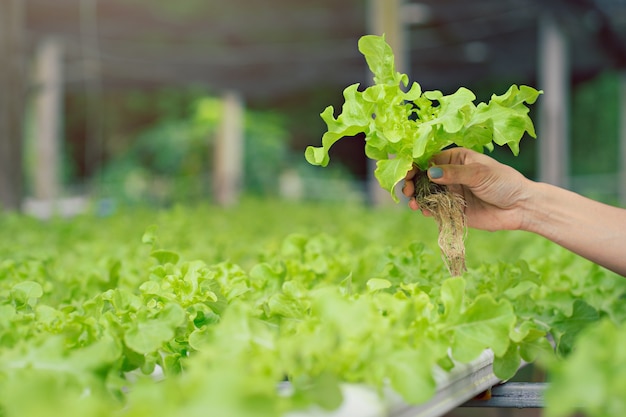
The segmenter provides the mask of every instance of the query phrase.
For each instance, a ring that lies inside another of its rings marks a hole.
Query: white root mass
[[[415,180],[416,190],[415,195],[420,208],[427,210],[431,213],[438,225],[439,231],[438,244],[442,252],[443,257],[451,276],[460,276],[466,271],[465,254],[466,219],[464,211],[465,201],[461,195],[451,192],[445,187],[430,182],[426,176],[418,175]]]

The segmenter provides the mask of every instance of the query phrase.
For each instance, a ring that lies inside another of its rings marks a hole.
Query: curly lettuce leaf
[[[414,165],[425,169],[433,156],[450,145],[465,147],[480,152],[493,149],[495,144],[502,146],[507,145],[516,156],[519,152],[519,142],[526,133],[532,137],[536,135],[527,105],[533,104],[542,92],[531,87],[512,85],[504,95],[493,95],[488,103],[474,104],[475,96],[469,89],[462,87],[452,94],[446,95],[439,91],[422,91],[420,85],[414,81],[406,92],[409,82],[408,75],[396,72],[393,51],[382,36],[367,35],[359,39],[358,46],[374,76],[374,84],[359,92],[359,84],[352,84],[343,91],[345,100],[340,114],[335,117],[333,106],[328,107],[320,114],[327,126],[327,131],[322,137],[322,147],[308,146],[305,152],[306,161],[314,165],[327,166],[330,160],[329,153],[331,146],[342,138],[365,134],[365,153],[368,158],[378,161],[375,176],[382,188],[390,192],[393,199],[398,201],[394,191],[395,185],[403,179],[407,171]]]

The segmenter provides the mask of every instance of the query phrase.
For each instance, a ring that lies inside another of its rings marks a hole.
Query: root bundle
[[[445,262],[451,276],[460,276],[466,271],[465,258],[465,249],[466,221],[464,210],[465,206],[465,201],[461,195],[449,191],[447,187],[431,182],[425,172],[419,172],[415,177],[415,197],[421,209],[427,210],[431,213],[438,225],[439,231],[438,244],[440,248]]]

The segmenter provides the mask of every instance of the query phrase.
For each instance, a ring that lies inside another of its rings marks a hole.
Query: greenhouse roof
[[[97,77],[107,86],[154,86],[198,83],[210,86],[216,90],[236,89],[252,100],[291,96],[323,86],[341,88],[356,81],[368,81],[364,62],[356,47],[358,38],[368,32],[366,2],[359,0],[314,0],[216,1],[156,2],[149,0],[26,0],[26,31],[31,48],[44,36],[53,35],[64,41],[68,84],[80,86],[86,74]],[[588,78],[604,68],[625,66],[626,60],[626,2],[617,0],[473,0],[424,0],[408,2],[409,7],[401,14],[407,23],[411,78],[430,88],[442,89],[500,78],[513,79],[517,82],[533,82],[536,73],[538,20],[544,11],[552,11],[569,36],[574,81]]]

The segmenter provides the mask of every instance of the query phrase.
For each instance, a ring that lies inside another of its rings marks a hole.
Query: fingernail
[[[438,179],[442,177],[443,176],[443,172],[442,168],[438,167],[430,167],[428,170],[428,174],[430,178],[434,179]]]

